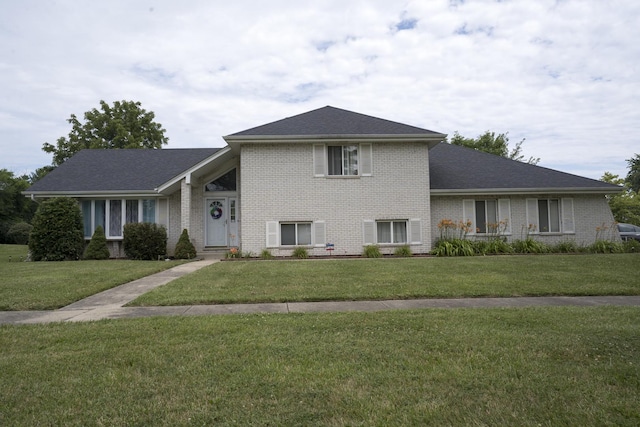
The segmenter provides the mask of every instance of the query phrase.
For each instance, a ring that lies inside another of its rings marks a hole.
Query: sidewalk
[[[157,316],[183,316],[264,313],[346,312],[352,311],[369,312],[387,310],[439,308],[485,308],[508,307],[553,306],[601,306],[605,305],[628,306],[640,306],[640,296],[592,296],[570,297],[563,296],[541,297],[475,298],[394,300],[374,301],[344,301],[239,304],[203,305],[156,307],[123,307],[129,302],[149,291],[182,276],[219,261],[212,259],[206,259],[181,265],[165,271],[133,281],[94,295],[57,310],[49,311],[18,311],[0,312],[0,324],[33,324],[57,322],[74,322]]]

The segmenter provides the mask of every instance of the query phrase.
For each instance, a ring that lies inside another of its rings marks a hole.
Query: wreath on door
[[[223,211],[222,209],[223,205],[221,202],[217,201],[213,201],[210,205],[210,214],[213,219],[218,219],[222,217]]]

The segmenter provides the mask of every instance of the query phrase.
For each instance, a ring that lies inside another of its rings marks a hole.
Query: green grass
[[[567,255],[501,256],[450,258],[369,259],[308,261],[237,261],[217,263],[154,290],[136,299],[131,305],[151,306],[224,303],[396,299],[422,298],[566,295],[640,295],[640,254],[616,254],[612,255]]]
[[[86,297],[121,284],[167,269],[184,262],[178,261],[162,262],[117,260],[62,262],[20,262],[21,257],[25,258],[28,251],[26,246],[16,245],[0,245],[0,310],[42,310],[59,308]]]
[[[15,426],[50,425],[82,426],[87,425],[321,425],[330,426],[353,425],[514,425],[637,426],[640,422],[640,309],[633,307],[564,307],[515,309],[464,309],[353,313],[152,318],[73,324],[0,326],[0,425]]]

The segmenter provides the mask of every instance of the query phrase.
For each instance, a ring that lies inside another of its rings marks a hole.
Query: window
[[[346,176],[350,177],[357,176],[372,176],[372,143],[362,143],[355,145],[333,145],[317,144],[313,146],[313,172],[314,176],[319,177],[331,176],[335,177]]]
[[[575,232],[573,207],[573,198],[551,199],[526,199],[526,205],[527,225],[531,233],[560,233],[571,234]]]
[[[232,169],[232,170],[205,185],[205,191],[236,191],[237,187],[236,174],[236,169]]]
[[[422,231],[420,219],[400,220],[367,220],[363,221],[363,245],[380,244],[394,244],[398,245],[403,244],[421,244],[422,240]]]
[[[560,233],[560,218],[559,199],[542,199],[538,201],[539,228],[540,232]]]
[[[382,244],[388,244],[392,243],[396,244],[407,243],[407,221],[376,221],[377,243]]]
[[[309,246],[324,247],[326,240],[326,225],[324,221],[288,222],[268,221],[266,224],[266,246],[270,248],[281,246]]]
[[[281,245],[286,246],[307,245],[311,245],[311,223],[282,223],[280,226],[280,239]]]
[[[511,234],[511,222],[510,199],[497,199],[475,200],[463,200],[463,222],[470,224],[470,234],[486,234],[490,233]]]
[[[358,175],[358,147],[352,145],[348,146],[327,146],[328,160],[328,175],[344,175],[351,176]]]
[[[121,238],[123,235],[123,228],[126,223],[149,222],[153,223],[157,222],[157,209],[158,201],[155,199],[131,200],[113,199],[106,200],[85,200],[81,202],[81,209],[83,217],[83,226],[85,238],[91,238],[93,233],[98,226],[102,226],[104,230],[105,234],[108,238]],[[161,199],[164,214],[167,208],[167,203],[165,199]]]

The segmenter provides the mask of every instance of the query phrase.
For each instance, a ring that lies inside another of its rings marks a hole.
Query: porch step
[[[225,258],[228,251],[228,249],[205,249],[202,251],[197,253],[197,257],[199,258],[208,259],[223,259]]]

